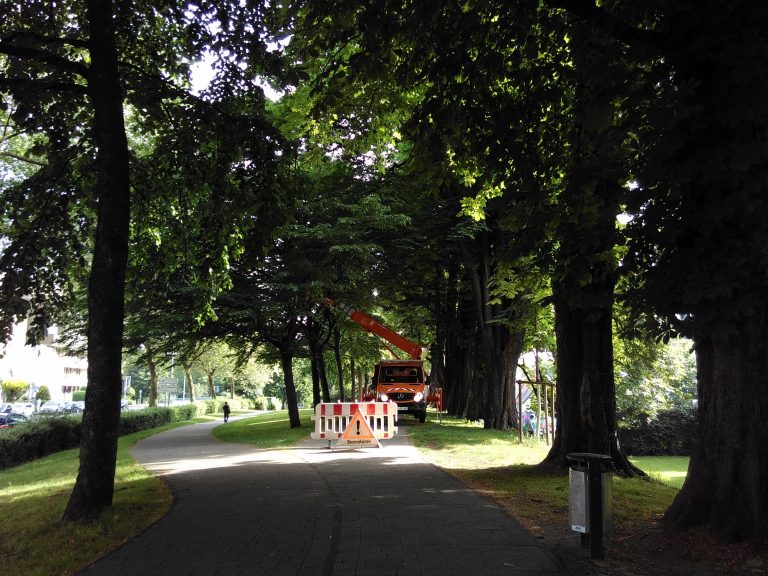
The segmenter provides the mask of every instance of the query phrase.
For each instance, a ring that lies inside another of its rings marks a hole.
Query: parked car
[[[35,409],[35,404],[30,402],[26,402],[22,403],[17,403],[13,404],[12,412],[20,414],[29,417],[34,413]]]
[[[22,414],[12,412],[8,413],[0,413],[0,429],[5,428],[9,428],[14,426],[20,423],[28,421],[28,418]]]
[[[67,413],[78,413],[82,412],[83,408],[81,407],[79,402],[73,401],[68,401],[63,404],[60,411]]]
[[[59,402],[51,400],[49,400],[42,405],[40,409],[40,413],[56,413],[61,410],[61,406]]]
[[[0,413],[8,413],[12,412],[12,404],[8,403],[4,403],[6,404],[0,404]]]

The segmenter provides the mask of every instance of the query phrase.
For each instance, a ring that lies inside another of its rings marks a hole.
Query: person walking
[[[225,423],[228,422],[229,416],[231,411],[230,407],[226,401],[225,402],[223,406],[224,420]]]

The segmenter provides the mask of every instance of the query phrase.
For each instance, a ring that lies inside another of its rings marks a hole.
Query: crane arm
[[[325,299],[325,303],[336,307],[345,312],[351,320],[357,323],[367,331],[373,333],[409,355],[410,359],[422,359],[426,356],[428,349],[419,344],[411,341],[392,330],[381,324],[364,312],[337,301]]]

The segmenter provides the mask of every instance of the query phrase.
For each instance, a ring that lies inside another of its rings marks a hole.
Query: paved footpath
[[[496,505],[422,459],[407,439],[407,426],[401,426],[397,438],[383,442],[383,448],[329,451],[324,442],[308,440],[296,448],[283,450],[257,450],[252,447],[220,442],[210,432],[220,421],[177,428],[145,439],[134,447],[133,456],[169,484],[177,500],[168,515],[140,535],[79,573],[83,576],[177,575],[322,576],[454,576],[514,575],[519,576],[552,576],[565,574],[558,560],[515,520]]]

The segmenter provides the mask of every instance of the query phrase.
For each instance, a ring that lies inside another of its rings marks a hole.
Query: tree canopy
[[[331,296],[384,315],[413,339],[430,343],[432,382],[444,388],[448,410],[502,430],[516,425],[516,368],[526,348],[547,348],[555,355],[558,424],[547,464],[564,470],[568,451],[609,453],[619,473],[635,474],[618,441],[619,418],[640,418],[645,404],[661,392],[669,403],[692,401],[691,379],[658,359],[652,338],[690,337],[696,354],[699,435],[686,484],[665,519],[674,528],[704,525],[725,539],[761,539],[768,533],[768,459],[766,371],[765,144],[768,118],[759,98],[767,89],[765,37],[768,8],[751,2],[589,2],[568,0],[465,2],[160,2],[103,3],[5,2],[0,32],[1,163],[0,336],[7,340],[13,322],[29,317],[32,339],[40,338],[50,323],[87,314],[87,322],[70,322],[89,336],[89,387],[81,474],[113,459],[121,347],[141,352],[153,363],[172,349],[190,354],[214,340],[226,340],[242,362],[265,353],[280,361],[292,427],[299,425],[293,358],[309,357],[316,401],[331,396],[324,356],[332,351],[340,396],[344,396],[345,357],[359,366],[376,356],[341,319],[318,309],[317,302]],[[73,500],[68,517],[83,517],[110,503],[109,484],[93,507],[87,494]],[[191,91],[190,70],[203,59],[212,62],[213,80],[201,93]],[[259,86],[266,79],[285,92],[278,103],[267,103]],[[720,424],[735,412],[739,423],[724,432]],[[649,370],[665,374],[663,383],[640,376]],[[86,440],[100,434],[103,445]]]

